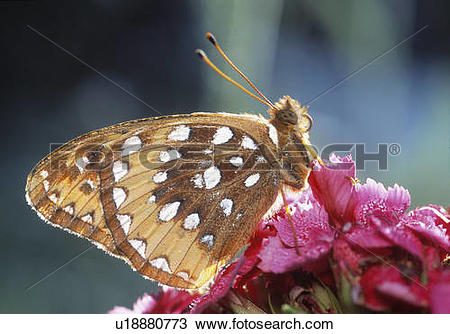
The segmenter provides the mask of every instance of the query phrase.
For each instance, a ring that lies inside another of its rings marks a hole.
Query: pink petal
[[[373,310],[380,311],[384,311],[390,309],[390,300],[385,296],[378,291],[377,286],[385,281],[395,281],[401,279],[400,274],[396,271],[391,270],[389,267],[385,267],[380,264],[372,267],[368,269],[360,279],[360,283],[364,299],[363,305]]]
[[[135,303],[134,302],[133,309],[134,313],[148,314],[152,312],[157,302],[154,297],[150,295],[144,294],[140,299],[139,297]]]
[[[368,307],[374,310],[381,311],[400,309],[410,306],[419,307],[424,307],[428,305],[427,289],[418,281],[417,277],[406,277],[395,267],[382,264],[377,264],[365,272],[360,281],[364,297],[364,306]]]
[[[142,297],[138,297],[137,301],[135,302],[133,306],[133,310],[120,306],[116,306],[110,311],[108,313],[123,313],[146,314],[151,314],[156,305],[156,301],[154,297],[150,295],[146,294],[145,293]]]
[[[158,314],[175,314],[186,313],[187,309],[193,300],[197,295],[192,295],[185,291],[176,289],[171,287],[163,286],[162,290],[157,294],[155,306],[152,308],[151,313]]]
[[[450,269],[445,271],[441,271],[435,275],[429,285],[430,293],[430,304],[432,313],[443,314],[450,314]]]
[[[338,263],[339,269],[343,274],[347,276],[347,272],[350,271],[353,273],[360,273],[360,264],[368,257],[367,253],[360,250],[355,247],[352,247],[350,243],[344,238],[340,238],[334,242],[333,251],[333,259]]]
[[[216,279],[210,288],[208,292],[195,298],[192,303],[192,307],[189,313],[200,313],[210,306],[212,304],[216,302],[220,299],[224,297],[232,286],[235,278],[240,267],[244,261],[243,256],[242,258],[233,263],[221,270]]]
[[[354,217],[356,221],[366,222],[368,217],[372,215],[380,215],[389,217],[390,219],[398,221],[410,205],[410,196],[408,191],[403,187],[396,185],[393,187],[389,187],[387,191],[384,186],[384,185],[368,178],[365,184],[358,186],[353,198],[351,206],[354,208]]]
[[[354,227],[347,233],[342,233],[341,238],[348,240],[351,244],[356,245],[364,249],[364,248],[371,249],[389,247],[393,245],[393,243],[384,237],[377,229],[370,225],[357,225],[357,223],[354,223]]]
[[[177,314],[185,312],[187,308],[195,296],[188,293],[188,292],[165,286],[162,289],[162,290],[152,295],[145,294],[137,299],[133,306],[133,310],[123,307],[117,306],[108,313],[124,313],[147,314]]]
[[[134,314],[133,310],[131,310],[125,307],[119,306],[115,306],[112,310],[108,311],[108,314]]]
[[[423,270],[425,270],[428,272],[432,272],[440,269],[441,267],[441,255],[437,249],[433,246],[428,246],[426,247],[425,248],[425,257],[424,255],[425,261],[424,259],[425,263]]]
[[[388,187],[387,194],[386,203],[387,207],[392,209],[396,211],[398,215],[402,215],[406,211],[410,205],[411,201],[409,191],[395,183],[394,187]]]
[[[324,208],[320,206],[313,196],[310,189],[304,191],[304,196],[301,201],[296,202],[289,205],[290,215],[294,224],[295,234],[297,237],[297,242],[299,247],[306,247],[317,241],[333,242],[334,238],[334,234],[333,229],[329,226],[328,216]],[[290,247],[295,247],[294,236],[292,228],[284,208],[283,208],[276,214],[274,225],[283,243]]]
[[[300,261],[301,257],[298,256],[294,248],[288,248],[281,242],[280,238],[276,237],[270,237],[267,243],[258,256],[261,260],[257,266],[264,272],[283,273],[290,270],[295,267],[297,267]]]
[[[396,245],[408,251],[408,252],[422,260],[424,255],[424,250],[423,245],[419,238],[415,236],[413,232],[393,222],[388,218],[377,216],[370,216],[369,221],[374,224],[383,235],[386,238]]]
[[[259,254],[264,247],[267,242],[267,238],[272,236],[276,236],[277,232],[271,221],[261,221],[256,230],[253,236],[250,240],[250,244],[246,249],[242,257],[241,256],[240,266],[237,274],[241,277],[255,271],[257,265],[260,261]],[[248,279],[248,277],[244,277],[244,281]]]
[[[416,307],[427,307],[428,305],[427,296],[425,287],[418,286],[414,285],[419,283],[411,283],[411,285],[407,285],[403,282],[398,282],[386,281],[381,283],[377,286],[377,290],[385,295],[392,297],[398,300]]]
[[[324,270],[322,259],[329,251],[331,247],[331,243],[325,242],[316,242],[313,247],[300,247],[300,255],[296,254],[296,249],[292,247],[286,247],[278,237],[270,237],[268,243],[261,251],[259,255],[261,262],[259,262],[258,267],[264,272],[270,272],[279,274],[294,270],[301,267],[306,270],[311,272],[320,273]]]
[[[323,205],[330,216],[334,219],[334,223],[338,226],[343,224],[349,220],[348,213],[348,206],[354,190],[354,186],[350,179],[355,177],[355,163],[351,160],[351,156],[347,156],[343,158],[332,155],[329,162],[324,166],[317,162],[315,163],[309,176],[308,181],[315,197],[321,205]]]
[[[446,252],[450,252],[450,239],[447,227],[449,223],[449,218],[445,215],[446,211],[442,208],[431,206],[424,206],[426,207],[419,208],[410,212],[406,218],[401,221],[401,223],[425,238],[438,245]]]
[[[323,207],[322,208],[312,195],[311,190],[307,189],[296,203],[294,202],[289,205],[290,215],[292,219],[299,249],[301,255],[298,255],[295,248],[294,233],[290,222],[284,208],[280,209],[271,220],[279,235],[269,237],[258,256],[261,260],[257,267],[265,272],[282,273],[290,270],[297,269],[301,266],[306,270],[306,264],[310,269],[322,266],[316,266],[312,263],[320,260],[322,256],[328,253],[334,240],[334,232],[328,223],[328,216]]]

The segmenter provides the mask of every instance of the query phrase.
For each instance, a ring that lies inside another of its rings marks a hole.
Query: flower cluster
[[[367,312],[450,313],[450,268],[449,264],[450,240],[449,230],[450,218],[449,212],[439,206],[431,205],[406,212],[410,205],[410,196],[407,190],[397,185],[387,188],[370,178],[362,185],[355,178],[355,164],[350,157],[339,158],[333,155],[326,164],[315,163],[308,179],[309,188],[299,194],[287,196],[290,220],[285,209],[281,209],[270,218],[262,221],[241,258],[232,263],[221,271],[207,293],[201,295],[165,288],[155,297],[146,295],[137,301],[132,311],[118,306],[110,312],[161,313],[347,313]]]

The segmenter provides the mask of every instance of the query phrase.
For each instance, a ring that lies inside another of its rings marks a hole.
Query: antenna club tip
[[[202,59],[207,57],[205,52],[204,51],[200,49],[196,49],[195,52],[198,56]]]
[[[208,32],[207,34],[206,32],[206,38],[214,45],[218,44],[217,43],[216,39],[212,33]]]

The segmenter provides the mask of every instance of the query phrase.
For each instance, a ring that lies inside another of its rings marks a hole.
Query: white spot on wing
[[[82,173],[83,173],[86,166],[88,165],[89,161],[85,156],[78,158],[75,163],[81,174]]]
[[[214,236],[211,234],[205,234],[200,238],[200,242],[206,244],[208,248],[212,248],[214,244]]]
[[[188,230],[192,230],[196,228],[200,223],[200,217],[198,213],[192,213],[186,217],[183,224],[183,228],[187,229]]]
[[[146,258],[145,253],[146,248],[146,244],[144,241],[136,239],[130,239],[129,242],[133,248],[137,251],[140,256],[145,259]]]
[[[191,178],[191,180],[194,184],[194,188],[203,188],[203,178],[201,174],[196,174],[195,176]]]
[[[258,163],[264,163],[268,161],[262,156],[257,156],[256,161]]]
[[[149,197],[147,201],[147,203],[148,203],[150,204],[155,202],[156,201],[156,197],[157,196],[153,195]]]
[[[121,161],[115,161],[113,165],[113,172],[115,180],[116,183],[128,173],[128,164]]]
[[[152,266],[158,269],[168,273],[171,274],[171,272],[167,259],[163,257],[159,257],[159,258],[154,259],[149,262]]]
[[[278,134],[276,129],[272,124],[268,123],[267,126],[268,126],[269,136],[272,141],[275,145],[276,146],[278,146]]]
[[[167,172],[163,171],[165,172],[160,172],[156,173],[153,177],[153,181],[156,183],[161,183],[167,180]]]
[[[58,198],[55,194],[51,194],[49,197],[50,201],[51,201],[55,204],[57,204]]]
[[[126,193],[123,188],[113,188],[113,197],[117,210],[125,200],[126,198]]]
[[[93,222],[93,218],[91,214],[87,214],[83,216],[82,215],[81,220],[87,223],[91,223]]]
[[[184,280],[189,282],[189,276],[187,272],[181,271],[176,274],[177,276],[182,278]]]
[[[49,190],[49,181],[45,180],[43,182],[44,190],[47,191]]]
[[[206,149],[204,150],[203,151],[204,154],[210,154],[214,152],[210,149]]]
[[[163,206],[159,213],[159,219],[166,222],[169,221],[176,216],[179,207],[181,203],[182,202],[176,201],[174,202],[168,203]]]
[[[244,166],[243,165],[243,158],[239,156],[234,156],[230,158],[230,162],[233,166],[238,167]]]
[[[255,143],[251,138],[247,136],[243,136],[242,142],[241,145],[243,148],[248,149],[255,150],[257,147]]]
[[[215,166],[209,167],[211,168],[206,169],[203,175],[206,189],[211,189],[213,188],[220,182],[221,176],[220,170]]]
[[[43,170],[40,172],[41,177],[45,179],[46,178],[47,178],[49,174],[48,173],[47,171]]]
[[[126,139],[122,146],[122,150],[121,157],[126,156],[134,152],[136,152],[142,147],[142,143],[141,139],[137,136],[133,136],[127,139]]]
[[[128,215],[124,215],[116,214],[117,219],[118,219],[123,230],[125,235],[128,235],[129,229],[130,231],[131,221],[131,217]]]
[[[174,160],[179,159],[181,156],[180,152],[175,149],[171,149],[173,150],[163,151],[161,151],[159,155],[159,158],[161,162],[168,162]]]
[[[223,144],[227,142],[233,137],[233,133],[229,127],[221,127],[220,129],[219,127],[214,135],[212,143],[216,145]]]
[[[185,125],[181,125],[176,127],[175,128],[168,136],[168,139],[174,141],[184,141],[188,139],[190,134],[191,129],[187,126]]]
[[[225,216],[229,216],[231,214],[234,202],[229,198],[224,198],[220,203],[220,207],[221,207],[225,215]]]
[[[87,184],[92,188],[90,189],[94,189],[96,188],[93,181],[90,179],[89,178],[86,182],[86,184]]]
[[[244,183],[246,187],[250,187],[254,185],[258,182],[260,178],[260,174],[259,173],[255,173],[246,178],[246,181],[245,179]]]
[[[68,213],[68,214],[73,215],[74,211],[74,207],[71,205],[67,205],[69,206],[66,206],[63,210]]]

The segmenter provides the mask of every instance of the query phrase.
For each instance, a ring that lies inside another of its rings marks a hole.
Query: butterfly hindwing
[[[47,221],[90,239],[114,255],[124,258],[131,266],[145,276],[175,287],[192,289],[201,287],[213,277],[219,268],[234,256],[246,243],[258,222],[273,202],[278,192],[279,172],[270,167],[266,160],[273,160],[277,150],[276,132],[266,120],[255,116],[198,113],[196,114],[146,119],[124,123],[92,132],[70,142],[38,164],[28,178],[27,195],[30,203]]]

